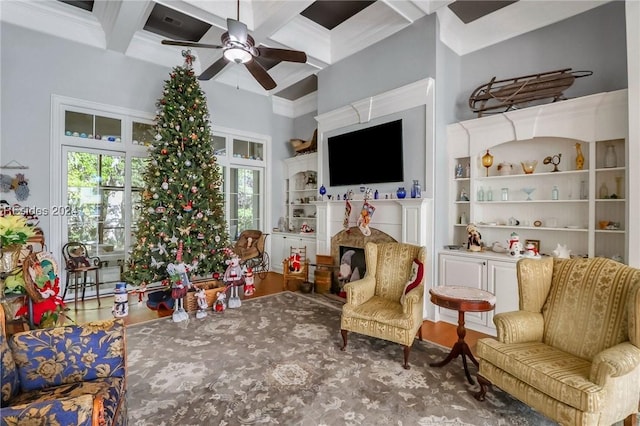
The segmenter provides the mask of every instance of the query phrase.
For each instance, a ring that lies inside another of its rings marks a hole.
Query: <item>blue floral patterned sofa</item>
[[[1,396],[0,425],[34,424],[63,425],[127,425],[126,403],[126,363],[125,332],[123,321],[118,319],[16,333],[7,339],[4,310],[0,307]]]

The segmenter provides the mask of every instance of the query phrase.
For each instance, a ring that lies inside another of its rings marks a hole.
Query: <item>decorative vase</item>
[[[404,199],[406,196],[406,191],[404,187],[399,187],[396,194],[399,199]]]
[[[604,167],[607,168],[613,168],[617,166],[617,158],[615,149],[614,145],[609,145],[607,148],[605,156],[605,162]]]
[[[411,197],[414,198],[421,198],[421,186],[418,180],[413,180],[413,183],[411,191]]]
[[[584,157],[581,148],[581,144],[576,142],[575,146],[576,150],[576,170],[583,170],[584,164]]]
[[[18,267],[18,264],[20,252],[22,245],[17,244],[2,247],[2,254],[0,260],[0,272],[8,272],[12,271]]]

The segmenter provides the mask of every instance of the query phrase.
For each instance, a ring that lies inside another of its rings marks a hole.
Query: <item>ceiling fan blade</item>
[[[246,24],[234,19],[227,18],[227,27],[229,36],[232,41],[236,41],[240,43],[246,43],[248,33]]]
[[[202,72],[198,78],[198,80],[209,80],[221,71],[229,62],[223,57],[219,59]]]
[[[248,70],[253,76],[266,90],[270,90],[276,87],[276,83],[262,66],[256,60],[252,60],[244,64]]]
[[[169,45],[189,47],[211,48],[218,49],[224,47],[220,45],[207,44],[194,42],[184,41],[162,40],[161,44],[165,45]]]
[[[260,46],[260,47],[255,48],[259,56],[270,59],[291,62],[306,63],[307,59],[306,53],[301,51],[285,49],[281,49],[265,47]]]

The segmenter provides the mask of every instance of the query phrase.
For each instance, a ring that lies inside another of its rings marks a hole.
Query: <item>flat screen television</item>
[[[402,119],[327,138],[330,186],[337,186],[397,182],[403,182],[403,138]]]

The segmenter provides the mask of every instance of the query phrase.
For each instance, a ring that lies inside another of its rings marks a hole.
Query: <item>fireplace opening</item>
[[[337,285],[333,292],[342,297],[346,297],[346,294],[343,289],[344,285],[352,281],[356,281],[364,277],[366,270],[366,266],[364,248],[345,246],[339,246],[339,252],[340,256],[339,265],[337,276]]]

